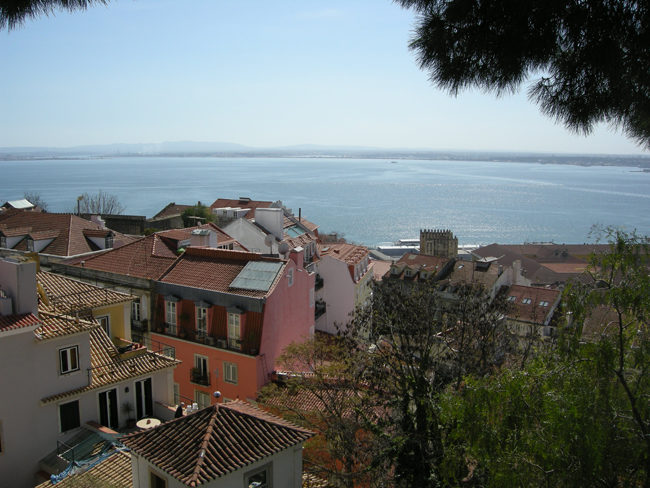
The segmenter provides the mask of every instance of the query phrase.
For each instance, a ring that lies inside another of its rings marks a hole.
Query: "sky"
[[[301,144],[361,146],[442,150],[517,151],[568,153],[644,154],[643,150],[621,134],[603,125],[587,137],[573,134],[540,113],[527,99],[525,85],[518,94],[497,99],[478,91],[467,91],[455,98],[432,86],[426,73],[418,69],[415,56],[407,47],[416,20],[414,14],[387,0],[124,0],[73,14],[61,12],[26,23],[16,31],[0,31],[0,147],[67,147],[92,144],[129,143],[157,143],[170,141],[228,142],[257,147],[278,147]]]

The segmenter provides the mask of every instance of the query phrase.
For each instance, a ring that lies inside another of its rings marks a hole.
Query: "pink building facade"
[[[255,399],[260,388],[268,382],[268,375],[276,369],[276,360],[286,346],[294,341],[300,341],[314,331],[314,295],[315,275],[304,268],[302,250],[294,251],[288,254],[289,259],[268,258],[256,253],[200,248],[189,248],[156,284],[157,299],[152,339],[175,348],[176,358],[182,361],[174,373],[175,392],[183,402],[195,401],[202,405],[237,399]],[[216,391],[221,392],[221,400],[217,400],[212,394]]]

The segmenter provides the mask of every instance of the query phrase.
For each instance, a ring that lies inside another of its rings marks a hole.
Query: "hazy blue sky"
[[[113,143],[152,143],[183,140],[239,143],[252,146],[269,147],[299,144],[354,145],[412,148],[607,153],[639,153],[643,152],[619,133],[602,126],[590,137],[574,136],[542,115],[527,101],[525,92],[497,100],[476,90],[454,98],[431,86],[425,73],[417,69],[414,56],[407,47],[415,16],[387,0],[124,0],[74,14],[62,13],[28,22],[20,30],[0,33],[0,146],[65,146]]]

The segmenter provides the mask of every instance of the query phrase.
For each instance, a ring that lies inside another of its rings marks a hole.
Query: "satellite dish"
[[[278,247],[278,251],[280,254],[284,254],[290,249],[288,243],[284,242],[284,241],[280,243]]]
[[[275,239],[275,238],[272,234],[268,234],[265,238],[265,244],[270,247],[274,243]]]

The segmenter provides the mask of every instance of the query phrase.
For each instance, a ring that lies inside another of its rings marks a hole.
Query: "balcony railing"
[[[186,341],[194,342],[217,348],[237,351],[249,355],[255,356],[259,354],[260,341],[258,337],[252,338],[255,340],[231,340],[227,337],[212,335],[207,331],[198,331],[192,328],[177,327],[175,335],[168,330],[163,332],[164,322],[157,322],[155,330],[161,329],[160,334],[163,334]]]
[[[318,277],[315,281],[315,291],[317,291],[323,288],[324,284],[324,280],[322,277]]]
[[[190,371],[190,381],[195,384],[198,384],[204,386],[210,386],[211,382],[210,373],[209,371],[203,371],[192,368]]]
[[[325,314],[326,310],[326,303],[321,301],[322,302],[316,302],[315,307],[315,320],[318,320],[321,316]]]

